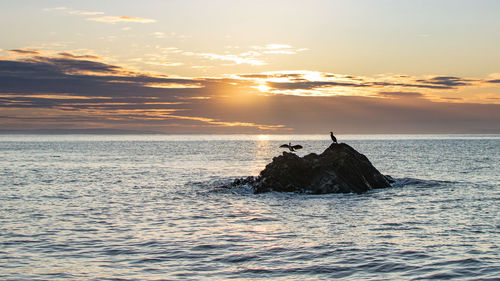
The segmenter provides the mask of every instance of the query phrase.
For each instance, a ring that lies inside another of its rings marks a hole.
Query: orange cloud
[[[283,125],[268,125],[258,124],[250,122],[238,122],[222,121],[210,118],[198,117],[189,116],[173,115],[167,115],[167,117],[178,119],[193,120],[202,122],[217,126],[224,127],[246,127],[257,128],[261,130],[270,130],[285,129],[287,128]]]
[[[232,75],[231,77],[255,83],[253,87],[264,94],[306,96],[355,96],[397,98],[390,95],[383,95],[379,93],[403,93],[416,92],[423,98],[434,101],[488,103],[495,103],[492,99],[481,98],[481,94],[471,94],[470,91],[476,91],[481,88],[488,88],[493,89],[500,81],[486,78],[468,78],[440,75],[430,75],[419,77],[404,75],[395,75],[391,74],[372,76],[357,76],[300,70],[302,71],[280,71]],[[462,96],[449,96],[453,94]]]
[[[405,75],[358,76],[311,71],[282,71],[242,74],[216,78],[188,78],[154,75],[103,62],[95,55],[77,55],[67,52],[41,52],[27,48],[28,54],[0,60],[0,130],[39,128],[57,129],[64,128],[113,128],[174,133],[257,133],[267,130],[278,132],[316,133],[328,130],[333,127],[345,133],[428,132],[500,132],[500,100],[498,76],[483,78],[469,78],[439,75],[417,77]],[[469,90],[477,92],[464,93]]]

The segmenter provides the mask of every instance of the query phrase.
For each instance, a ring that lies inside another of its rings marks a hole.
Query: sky
[[[221,0],[63,1],[7,0],[0,3],[0,132],[65,132],[80,131],[166,133],[201,133],[302,134],[335,132],[341,134],[406,133],[500,133],[500,5],[500,1],[422,0],[356,0],[262,1]]]

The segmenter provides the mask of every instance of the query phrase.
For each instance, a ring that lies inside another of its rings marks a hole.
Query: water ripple
[[[217,189],[237,177],[256,175],[277,153],[278,139],[264,142],[240,137],[236,140],[218,140],[211,138],[186,142],[161,139],[121,140],[56,140],[0,141],[0,261],[0,280],[217,280],[226,279],[251,280],[427,280],[432,279],[497,280],[500,273],[500,184],[499,167],[500,139],[454,138],[419,140],[349,140],[350,144],[367,155],[378,169],[397,178],[392,188],[372,191],[365,194],[340,194],[318,195],[282,193],[253,194],[248,187]],[[322,150],[329,141],[309,140],[303,153]]]

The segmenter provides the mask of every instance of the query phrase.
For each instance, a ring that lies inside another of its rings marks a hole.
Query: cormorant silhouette
[[[336,138],[333,134],[333,132],[330,132],[330,134],[331,138],[334,143],[338,143]]]
[[[290,142],[289,144],[284,144],[279,147],[282,148],[288,148],[291,152],[292,150],[292,152],[296,150],[304,148],[300,145],[296,145],[292,146]]]

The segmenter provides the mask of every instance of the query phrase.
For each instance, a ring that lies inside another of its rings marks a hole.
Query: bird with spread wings
[[[292,152],[296,150],[304,148],[300,145],[293,145],[292,147],[291,143],[288,144],[284,144],[279,147],[282,148],[288,148],[291,152],[292,150]]]

